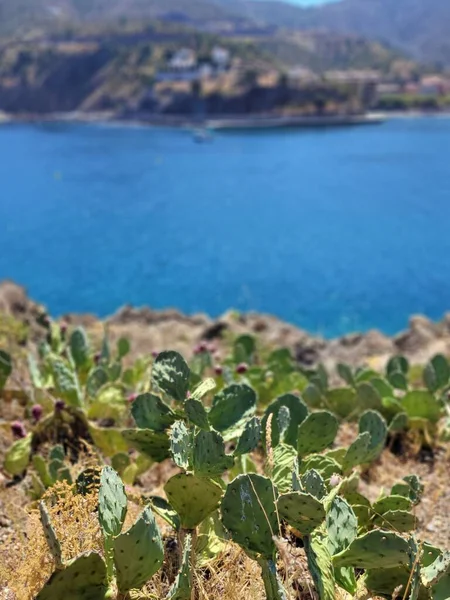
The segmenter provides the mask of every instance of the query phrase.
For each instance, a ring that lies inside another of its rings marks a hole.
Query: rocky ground
[[[423,364],[437,353],[450,354],[450,313],[446,314],[442,321],[434,322],[421,315],[411,316],[408,329],[392,337],[375,330],[364,333],[352,333],[340,338],[329,340],[314,336],[305,331],[274,316],[250,312],[246,313],[227,312],[215,320],[204,314],[186,315],[175,309],[154,310],[149,307],[137,308],[127,305],[103,321],[91,314],[67,314],[60,319],[72,324],[81,324],[95,337],[102,337],[105,324],[112,340],[125,336],[131,340],[133,354],[138,355],[170,348],[190,356],[195,345],[202,340],[215,340],[218,346],[229,338],[242,333],[256,333],[262,343],[269,346],[290,348],[299,363],[308,367],[321,361],[331,370],[338,361],[354,365],[368,363],[375,369],[382,368],[391,355],[401,353],[408,357],[413,364]],[[2,281],[0,285],[0,314],[11,316],[27,325],[28,331],[27,341],[32,344],[43,338],[45,331],[37,322],[40,315],[45,314],[46,309],[29,297],[24,288],[10,281]]]

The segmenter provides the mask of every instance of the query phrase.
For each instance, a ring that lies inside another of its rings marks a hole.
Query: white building
[[[197,64],[197,60],[196,55],[194,51],[188,48],[182,48],[174,54],[169,62],[169,67],[175,70],[188,71],[196,68]]]
[[[211,52],[211,61],[217,68],[222,69],[226,69],[230,64],[231,56],[229,50],[223,47],[215,46]]]

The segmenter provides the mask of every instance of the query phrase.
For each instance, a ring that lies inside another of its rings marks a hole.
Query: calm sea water
[[[392,334],[406,325],[409,314],[420,312],[438,319],[450,306],[450,118],[423,118],[415,120],[392,120],[381,126],[341,129],[216,135],[210,143],[196,144],[188,132],[143,128],[77,125],[1,126],[0,132],[0,278],[11,278],[25,285],[33,297],[46,304],[55,316],[70,311],[89,311],[105,317],[125,303],[158,307],[176,306],[186,312],[205,311],[215,316],[229,308],[270,312],[310,330],[328,336],[376,327]]]

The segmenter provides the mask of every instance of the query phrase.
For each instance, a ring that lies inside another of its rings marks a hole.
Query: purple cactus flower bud
[[[219,365],[216,365],[214,369],[215,373],[217,376],[221,376],[223,373],[223,367]]]
[[[101,359],[101,355],[100,353],[96,353],[93,358],[95,364],[98,365]]]
[[[31,410],[31,414],[34,421],[36,424],[41,418],[43,413],[43,409],[41,405],[37,404],[36,404],[32,406]]]
[[[133,393],[129,395],[127,399],[129,403],[133,403],[136,399],[137,398],[137,394],[135,393]]]
[[[159,353],[156,351],[152,351],[151,353],[152,357],[156,359]]]
[[[62,400],[57,400],[55,403],[55,409],[56,411],[60,411],[64,410],[65,406],[65,402]]]
[[[248,365],[245,363],[241,363],[236,366],[236,373],[241,374],[243,374],[247,372],[248,370]]]
[[[21,438],[25,438],[27,434],[24,424],[20,421],[16,421],[11,424],[11,430],[14,436],[15,437],[20,439]]]
[[[66,322],[62,322],[60,325],[60,332],[62,337],[64,337],[66,334],[68,329],[68,325]]]
[[[217,352],[217,346],[213,343],[209,343],[208,346],[208,351],[213,354]]]
[[[330,479],[330,486],[332,487],[336,487],[341,481],[341,477],[337,474],[333,474]]]
[[[188,390],[186,394],[186,398],[189,399],[191,396],[191,392]]]

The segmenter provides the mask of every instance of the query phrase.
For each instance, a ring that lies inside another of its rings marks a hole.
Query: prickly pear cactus
[[[448,361],[442,354],[438,354],[432,358],[432,359],[426,366],[423,373],[424,382],[429,391],[434,392],[445,387],[448,383],[450,376],[450,369]]]
[[[342,468],[345,474],[346,473],[350,472],[355,466],[363,464],[368,454],[371,438],[370,433],[365,432],[358,435],[358,436],[348,448],[344,457],[342,464]]]
[[[439,582],[441,578],[449,574],[450,574],[450,551],[446,551],[441,554],[428,566],[421,569],[421,577],[422,581],[425,586],[430,587],[434,585]]]
[[[313,578],[318,595],[320,600],[335,600],[335,580],[333,564],[327,543],[327,537],[324,532],[318,529],[304,539],[305,550],[307,557],[309,570]]]
[[[14,442],[7,451],[4,462],[4,469],[10,474],[14,476],[20,476],[25,471],[29,464],[31,452],[32,438],[32,434],[30,433],[25,437]]]
[[[273,466],[270,474],[273,481],[278,490],[282,493],[289,492],[292,488],[292,475],[294,468],[294,463],[297,457],[297,451],[290,445],[280,443],[273,449]]]
[[[316,498],[310,494],[303,492],[291,492],[280,495],[277,501],[277,506],[280,517],[284,519],[290,526],[294,528],[302,535],[308,535],[325,520],[325,510],[323,504]]]
[[[403,510],[390,510],[381,515],[376,515],[372,521],[375,526],[386,529],[390,529],[399,532],[406,532],[414,530],[417,526],[417,519],[413,514]]]
[[[326,520],[326,526],[328,534],[328,548],[332,556],[346,549],[357,536],[358,525],[358,521],[354,512],[350,505],[341,497],[335,496],[331,502],[327,511]],[[357,585],[353,567],[336,567],[335,572],[335,577],[338,584],[349,593],[355,596]]]
[[[167,595],[166,600],[190,600],[192,592],[192,570],[191,566],[192,554],[192,534],[187,534],[184,539],[182,563],[179,571],[174,582]]]
[[[201,401],[192,397],[186,400],[184,407],[186,415],[189,421],[201,429],[208,431],[210,430],[210,426],[207,412]]]
[[[211,391],[216,388],[216,381],[212,378],[207,378],[199,384],[191,394],[190,398],[194,400],[200,400],[207,394]]]
[[[82,395],[77,375],[74,369],[58,356],[51,356],[50,365],[55,387],[56,394],[71,406],[81,408],[83,405]]]
[[[11,375],[12,369],[12,361],[10,355],[5,351],[0,349],[0,391],[5,387],[7,379]]]
[[[109,379],[108,373],[104,367],[98,366],[90,371],[87,379],[86,386],[86,390],[88,395],[92,398],[96,397],[101,387],[108,383]]]
[[[156,432],[146,429],[127,429],[122,431],[122,436],[130,446],[147,456],[158,462],[161,462],[170,456],[169,448],[170,446],[170,442],[169,438],[165,432]]]
[[[186,398],[189,387],[190,370],[187,364],[183,358],[179,353],[172,351],[166,351],[159,354],[155,360],[152,368],[152,372],[151,376],[152,384],[160,389],[176,401],[183,402]]]
[[[63,564],[61,547],[55,531],[52,525],[50,516],[45,504],[42,500],[39,504],[40,517],[46,540],[55,563],[55,567],[57,570],[62,568]]]
[[[260,558],[258,562],[261,568],[263,581],[265,586],[266,600],[287,600],[286,592],[280,579],[277,573],[275,562],[271,560]]]
[[[140,588],[156,573],[163,563],[164,551],[161,535],[150,507],[147,506],[130,529],[114,539],[113,544],[118,588],[121,593],[125,593],[134,588]]]
[[[310,494],[320,500],[327,494],[327,489],[324,481],[322,477],[319,472],[314,469],[310,469],[304,473],[301,477],[301,481],[302,487],[306,493]]]
[[[365,569],[378,568],[387,568],[404,565],[407,565],[409,560],[409,546],[407,541],[398,534],[391,532],[377,529],[357,538],[344,550],[333,557],[334,565],[338,567],[351,566]]]
[[[415,475],[409,475],[404,477],[402,481],[396,484],[392,487],[391,494],[403,496],[409,499],[414,504],[412,505],[417,505],[420,501],[424,491],[424,487],[419,478]]]
[[[89,363],[90,353],[89,341],[85,331],[81,326],[72,332],[69,342],[70,354],[77,368],[80,369]]]
[[[398,495],[390,495],[381,498],[374,503],[372,507],[375,515],[382,515],[390,511],[407,511],[411,509],[412,503],[408,498]]]
[[[107,579],[105,563],[98,553],[93,552],[84,554],[72,561],[62,570],[54,572],[36,597],[36,600],[54,600],[62,598],[66,600],[100,600],[104,598],[107,591]]]
[[[271,403],[266,410],[262,422],[263,436],[265,439],[267,422],[269,415],[273,414],[271,425],[271,443],[274,448],[281,442],[297,447],[298,427],[308,415],[308,409],[304,402],[297,396],[293,394],[284,394]],[[284,434],[283,439],[280,438],[280,422],[278,418],[282,407],[289,409],[289,423]]]
[[[38,474],[41,481],[44,487],[47,488],[53,485],[54,481],[47,467],[47,463],[43,457],[39,454],[35,454],[32,458],[32,463],[34,468]]]
[[[253,416],[256,410],[256,395],[253,389],[247,385],[243,384],[232,384],[215,395],[208,417],[212,426],[223,435],[225,441],[238,437],[242,434],[248,419]]]
[[[371,462],[379,456],[384,448],[387,436],[387,426],[383,417],[377,412],[377,411],[369,410],[362,414],[359,423],[359,429],[360,435],[367,431],[370,435],[370,443],[363,462]]]
[[[99,500],[98,513],[100,525],[103,531],[106,536],[117,536],[120,532],[127,513],[127,499],[122,481],[117,473],[110,466],[105,466],[102,470],[100,478]]]
[[[234,454],[235,456],[239,456],[246,454],[255,450],[261,438],[261,422],[257,417],[253,417],[248,420],[240,437],[238,440]]]
[[[327,411],[319,411],[308,415],[300,425],[298,429],[298,439],[297,448],[299,456],[305,456],[312,453],[316,453],[321,451],[328,447],[335,439],[338,429],[338,422],[335,416],[331,413]]]
[[[171,409],[156,395],[149,393],[145,393],[136,397],[132,405],[131,410],[132,415],[138,427],[144,429],[150,429],[159,432],[164,431],[174,423],[176,417]]]
[[[433,423],[437,423],[442,415],[442,405],[435,395],[425,390],[414,390],[409,392],[402,398],[401,402],[404,411],[408,416],[410,418],[420,418],[425,419]]]
[[[221,506],[222,520],[225,527],[230,533],[233,540],[248,552],[257,552],[267,559],[272,559],[275,549],[273,535],[279,535],[279,530],[274,500],[277,496],[277,491],[270,479],[256,474],[239,475],[228,485]]]
[[[169,479],[164,488],[170,504],[179,515],[181,522],[181,527],[188,530],[193,529],[199,525],[207,516],[217,509],[223,494],[222,488],[217,483],[210,479],[203,477],[198,477],[192,474],[187,474],[181,473]]]
[[[172,458],[176,465],[183,469],[187,470],[192,468],[193,452],[193,434],[186,426],[183,421],[177,421],[173,426],[170,435],[170,449]]]
[[[224,441],[221,435],[214,431],[205,431],[201,430],[194,436],[193,453],[193,469],[195,474],[201,476],[214,477],[221,476],[223,472],[233,467],[234,463],[234,457],[226,455]]]
[[[336,474],[341,474],[342,470],[340,464],[330,456],[320,455],[310,455],[300,463],[300,473],[303,474],[310,470],[314,470],[318,472],[324,480],[329,481],[332,476]]]

